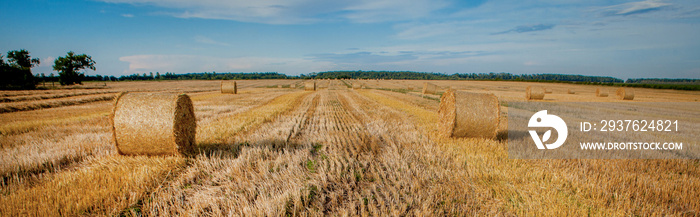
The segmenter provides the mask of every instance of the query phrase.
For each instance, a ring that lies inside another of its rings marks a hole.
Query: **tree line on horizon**
[[[153,73],[134,74],[108,78],[104,80],[125,81],[150,80],[227,80],[268,79],[379,79],[424,80],[491,80],[514,81],[563,81],[580,82],[603,83],[624,83],[624,80],[611,77],[557,74],[530,74],[516,75],[509,73],[477,73],[455,74],[450,75],[438,73],[415,72],[405,71],[398,72],[386,71],[330,71],[324,72],[307,74],[301,74],[297,76],[292,76],[274,72],[252,73],[221,73],[211,72],[176,74],[168,72],[161,75],[159,72]],[[95,78],[101,78],[97,74]]]
[[[473,80],[506,81],[543,82],[568,83],[635,87],[662,89],[695,90],[700,90],[700,79],[663,79],[653,78],[633,79],[623,80],[618,78],[602,76],[571,75],[563,74],[526,74],[518,75],[504,72],[498,73],[468,73],[460,74],[458,73],[450,75],[439,73],[435,73],[404,71],[359,71],[333,71],[305,74],[301,74],[297,76],[291,76],[274,72],[250,73],[222,73],[210,72],[178,74],[168,72],[161,74],[158,72],[127,75],[118,77],[110,76],[108,80],[115,81],[163,80],[243,80],[266,79],[382,79],[425,80]],[[93,78],[95,80],[106,79],[98,75]]]
[[[596,76],[557,74],[515,74],[503,72],[497,73],[459,73],[451,74],[405,71],[329,71],[292,76],[275,72],[227,73],[208,72],[177,74],[170,72],[162,74],[158,72],[124,75],[119,77],[96,75],[89,76],[79,70],[88,69],[96,70],[95,63],[89,55],[79,54],[69,51],[66,56],[60,57],[54,61],[53,70],[58,71],[59,76],[55,77],[52,72],[48,78],[43,72],[40,77],[32,75],[31,68],[40,64],[40,59],[31,57],[28,51],[22,49],[7,52],[7,60],[0,54],[0,89],[35,89],[37,84],[41,82],[58,82],[62,85],[82,84],[83,81],[128,81],[151,80],[237,80],[260,79],[388,79],[421,80],[479,80],[504,81],[555,82],[624,86],[667,89],[700,90],[700,79],[680,79],[644,78],[623,80],[618,78],[607,76]]]

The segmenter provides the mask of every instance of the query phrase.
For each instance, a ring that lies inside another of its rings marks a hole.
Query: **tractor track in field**
[[[297,107],[270,122],[265,123],[250,132],[236,136],[236,142],[242,145],[237,157],[199,156],[188,172],[163,191],[157,192],[152,200],[157,202],[145,205],[144,209],[154,215],[324,215],[331,214],[376,215],[443,214],[454,213],[466,209],[469,185],[463,180],[454,180],[449,169],[441,169],[431,163],[449,161],[449,158],[439,159],[440,155],[431,155],[430,141],[421,135],[409,116],[379,104],[352,91],[344,90],[320,90],[303,98]],[[465,191],[453,191],[450,187],[458,183],[465,187]]]

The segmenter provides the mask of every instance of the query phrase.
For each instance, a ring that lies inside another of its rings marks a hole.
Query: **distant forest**
[[[502,72],[500,73],[459,73],[448,75],[449,74],[403,71],[330,71],[326,72],[303,74],[296,76],[291,76],[274,72],[252,73],[222,73],[212,72],[177,74],[169,72],[162,74],[158,72],[154,73],[148,73],[119,76],[121,77],[96,75],[84,77],[84,81],[128,81],[151,80],[238,80],[261,79],[396,79],[419,80],[473,80],[506,81],[547,82],[603,85],[618,86],[641,87],[647,88],[691,90],[700,90],[700,79],[669,79],[653,78],[631,79],[623,80],[618,78],[602,76],[569,75],[563,74],[524,74],[520,75]],[[58,77],[48,77],[42,76],[37,79],[47,82],[58,81]]]

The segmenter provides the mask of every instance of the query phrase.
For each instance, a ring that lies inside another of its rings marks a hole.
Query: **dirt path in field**
[[[441,214],[464,213],[475,205],[470,203],[470,186],[463,173],[455,171],[458,165],[432,148],[431,143],[425,136],[421,135],[409,116],[378,104],[352,91],[344,90],[321,90],[305,97],[296,109],[271,122],[263,124],[256,130],[237,136],[241,151],[235,156],[223,153],[208,156],[200,155],[186,172],[171,184],[155,192],[149,203],[144,204],[143,211],[153,215],[227,215],[231,214],[254,215],[325,215],[329,214],[372,215]]]

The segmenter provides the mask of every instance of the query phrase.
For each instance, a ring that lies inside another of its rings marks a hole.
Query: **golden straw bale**
[[[526,89],[526,99],[531,100],[535,99],[539,100],[543,99],[545,95],[545,91],[544,88],[540,87],[534,87],[528,86]]]
[[[237,85],[236,81],[226,80],[222,80],[221,83],[221,93],[224,93],[237,94]]]
[[[353,83],[352,86],[353,89],[361,89],[362,87],[362,85],[358,83]]]
[[[291,83],[290,88],[295,89],[296,88],[296,84],[292,84]]]
[[[608,91],[606,90],[600,89],[602,88],[597,88],[596,91],[596,93],[595,93],[597,97],[608,97]]]
[[[195,151],[195,141],[196,123],[193,105],[188,95],[172,93],[122,93],[117,96],[111,116],[113,138],[119,153],[123,155],[189,155]]]
[[[278,84],[277,87],[278,88],[283,88],[283,85],[282,84]]]
[[[315,91],[316,89],[316,82],[312,80],[308,80],[310,81],[306,81],[304,82],[305,90],[308,91]]]
[[[548,88],[545,88],[545,92],[544,90],[545,94],[551,94],[553,92],[552,89]]]
[[[634,90],[635,89],[629,88],[620,87],[616,92],[617,98],[621,100],[633,100],[635,95]]]
[[[460,137],[493,138],[497,135],[497,131],[499,123],[500,111],[499,103],[497,97],[493,94],[475,93],[459,90],[448,89],[441,97],[438,113],[440,118],[439,133],[444,137]]]
[[[434,94],[436,93],[438,88],[437,85],[431,83],[425,82],[422,90],[422,94]]]
[[[567,92],[569,94],[575,94],[575,91],[572,89],[568,89]]]

